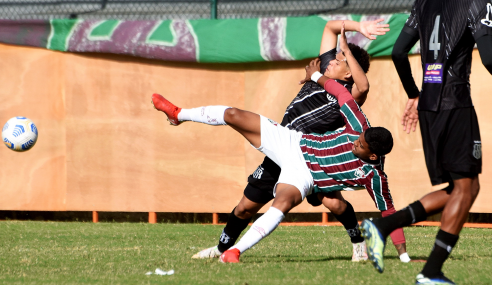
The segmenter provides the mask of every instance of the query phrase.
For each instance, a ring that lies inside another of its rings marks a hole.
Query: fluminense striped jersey
[[[390,205],[392,206],[393,202],[388,188],[387,177],[383,170],[383,158],[376,164],[370,164],[358,158],[352,153],[353,143],[365,129],[370,127],[369,122],[354,100],[350,100],[339,109],[345,122],[345,127],[335,131],[330,131],[323,134],[304,134],[301,139],[300,144],[301,149],[308,167],[311,171],[314,182],[314,193],[324,193],[345,190],[355,190],[365,188],[369,193],[375,202],[376,206],[379,210],[387,210]]]

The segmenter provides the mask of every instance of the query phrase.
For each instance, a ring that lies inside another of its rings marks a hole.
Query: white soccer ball
[[[38,137],[38,131],[34,123],[30,119],[23,117],[17,116],[19,117],[14,117],[8,120],[4,126],[2,132],[2,137],[3,141],[8,148],[16,151],[21,152],[26,151],[32,148],[36,142]]]

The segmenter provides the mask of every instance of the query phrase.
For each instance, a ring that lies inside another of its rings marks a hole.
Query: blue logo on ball
[[[37,135],[38,135],[38,131],[36,126],[33,124],[31,124],[31,131]]]
[[[17,137],[22,134],[26,132],[25,131],[24,126],[20,125],[16,125],[14,129],[12,134],[13,134],[14,137]]]
[[[31,148],[34,144],[35,142],[33,140],[29,140],[29,141],[21,145],[21,147],[23,150],[27,150]]]
[[[4,138],[4,142],[7,147],[11,149],[14,149],[14,144],[10,142],[7,138]]]

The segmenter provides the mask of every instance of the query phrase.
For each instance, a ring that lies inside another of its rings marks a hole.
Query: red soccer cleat
[[[239,263],[240,252],[239,249],[235,248],[234,249],[228,250],[225,251],[220,257],[220,262],[225,263]]]
[[[178,115],[181,110],[181,108],[177,107],[167,100],[162,96],[156,93],[152,95],[152,101],[151,101],[155,109],[156,109],[165,113],[166,114],[171,125],[177,126],[181,123],[178,119]]]

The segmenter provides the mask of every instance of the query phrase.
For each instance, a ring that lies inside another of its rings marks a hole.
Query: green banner
[[[390,25],[390,32],[372,41],[355,32],[346,33],[348,41],[363,47],[372,57],[387,56],[391,54],[392,48],[409,14],[394,14],[392,15],[345,15],[249,19],[199,20],[128,21],[116,20],[83,20],[57,19],[48,21],[30,20],[0,20],[0,42],[11,44],[34,46],[68,52],[96,52],[121,54],[170,61],[187,61],[213,63],[234,63],[291,60],[299,60],[316,57],[319,52],[322,34],[327,21],[337,20],[371,21],[381,18]],[[419,50],[415,47],[412,52]]]

